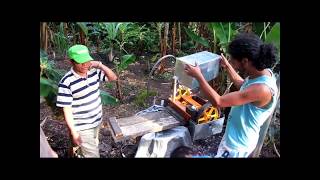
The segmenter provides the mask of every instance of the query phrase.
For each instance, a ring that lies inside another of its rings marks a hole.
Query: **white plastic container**
[[[177,57],[176,59],[175,70],[175,74],[178,78],[179,83],[192,89],[199,87],[199,84],[195,78],[193,78],[185,73],[184,69],[184,65],[187,64],[195,65],[195,61],[199,65],[202,73],[206,80],[209,81],[217,77],[217,76],[219,72],[220,56],[216,54],[207,51],[203,51],[194,54],[182,57]]]

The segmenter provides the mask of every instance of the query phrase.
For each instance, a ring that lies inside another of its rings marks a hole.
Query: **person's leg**
[[[95,142],[98,148],[99,142],[99,135],[102,125],[101,124],[99,125],[95,128],[95,136],[94,139],[95,137]],[[98,151],[99,153],[99,148]]]
[[[98,127],[90,129],[79,131],[82,141],[81,147],[81,151],[85,158],[86,157],[100,157],[99,150],[98,146],[99,142],[98,138],[100,126],[96,126]]]

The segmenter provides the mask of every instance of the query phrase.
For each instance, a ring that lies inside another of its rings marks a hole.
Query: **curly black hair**
[[[261,39],[256,35],[252,33],[241,33],[229,44],[228,49],[229,54],[235,59],[239,61],[241,61],[243,57],[244,58],[248,58],[247,59],[252,62],[252,64],[256,69],[260,71],[267,68],[271,68],[276,61],[276,48],[271,44],[267,44],[263,43]]]
[[[181,146],[177,148],[172,152],[170,157],[173,158],[183,158],[188,156],[192,156],[194,154],[194,150],[193,152],[192,148],[185,146]]]

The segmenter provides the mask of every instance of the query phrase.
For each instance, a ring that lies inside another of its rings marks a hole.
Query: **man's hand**
[[[74,144],[77,144],[75,145],[80,146],[82,142],[82,140],[78,132],[74,132],[72,135],[73,140]]]
[[[220,63],[221,67],[226,68],[227,64],[229,64],[228,60],[227,60],[223,54],[222,52],[221,54],[221,58]]]
[[[100,68],[102,63],[100,62],[102,61],[90,61],[91,65],[90,67],[93,68]]]
[[[185,71],[188,75],[193,77],[197,79],[202,75],[200,67],[197,65],[197,64],[196,62],[195,66],[189,65],[190,64],[185,64]]]

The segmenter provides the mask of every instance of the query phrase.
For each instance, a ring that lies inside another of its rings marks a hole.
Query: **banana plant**
[[[273,26],[266,36],[265,42],[270,43],[271,43],[276,47],[278,51],[278,56],[280,61],[280,23],[277,23],[273,25]]]
[[[64,24],[62,23],[60,23],[58,30],[58,31],[53,33],[52,42],[54,47],[57,51],[62,57],[65,57],[67,48],[69,47],[69,43],[68,39],[65,35],[64,30]]]
[[[226,53],[227,46],[229,43],[234,37],[238,32],[235,27],[235,23],[230,23],[232,22],[224,23],[221,22],[217,23],[208,23],[208,27],[211,32],[212,32],[213,38],[214,47],[220,46],[220,50],[224,53]],[[214,51],[215,52],[217,51],[217,47]]]
[[[40,77],[40,96],[44,97],[48,97],[51,94],[57,94],[57,92],[58,88],[56,84],[53,80],[42,77]]]
[[[82,22],[78,22],[76,23],[84,34],[86,36],[88,36],[88,30],[87,23]]]
[[[277,57],[278,55],[277,61],[273,67],[272,66],[272,70],[279,62],[280,64],[280,23],[273,23],[267,22],[269,23],[264,22],[262,23],[255,23],[254,25],[256,29],[255,32],[259,35],[260,33],[260,38],[264,40],[265,43],[270,43],[274,45],[276,47],[277,51]],[[271,25],[272,24],[274,25]]]
[[[44,77],[52,80],[57,83],[63,76],[65,72],[66,71],[60,70],[55,68],[55,65],[53,60],[48,60],[48,57],[46,53],[42,50],[40,50],[40,77]]]
[[[159,39],[160,51],[162,54],[163,50],[163,44],[162,37],[162,33],[161,33],[164,26],[164,23],[158,22],[154,24],[156,25],[155,26],[157,30]]]
[[[114,53],[113,51],[116,45],[119,45],[119,49],[121,47],[121,43],[119,43],[119,40],[117,40],[119,32],[119,27],[122,26],[121,28],[121,29],[123,32],[125,31],[126,24],[124,25],[121,25],[124,23],[117,23],[111,22],[113,23],[99,23],[103,33],[106,35],[104,42],[106,43],[104,44],[108,46],[107,52],[108,50],[109,54],[108,52],[108,58],[110,62],[113,61],[114,57]]]
[[[78,22],[76,23],[77,25],[79,30],[80,38],[80,43],[86,45],[87,45],[88,37],[88,30],[87,23],[83,22]]]
[[[129,65],[130,64],[134,62],[135,62],[136,58],[136,56],[132,54],[126,54],[128,55],[123,55],[121,58],[120,64],[119,62],[116,66],[118,72],[120,72],[126,69]]]
[[[117,57],[116,59],[115,57],[114,63],[116,66],[116,73],[118,77],[119,75],[119,74],[129,66],[129,64],[133,63],[134,62],[136,58],[133,54],[128,54],[130,55],[123,55],[120,60],[119,62]],[[117,96],[122,102],[123,98],[121,90],[121,85],[119,77],[116,81],[117,95]]]
[[[151,30],[152,27],[147,27],[147,25],[146,24],[142,25],[140,25],[137,23],[133,23],[128,26],[128,29],[126,33],[126,41],[129,46],[134,48],[138,50],[139,54],[142,50],[146,50],[148,51],[152,50],[152,46],[155,44],[156,40],[156,36],[157,36],[156,32],[152,31]]]
[[[184,29],[186,33],[191,39],[197,43],[199,43],[204,46],[206,47],[210,47],[209,45],[209,41],[206,39],[202,37],[201,37],[194,32],[188,28],[184,27]]]
[[[45,98],[47,102],[51,107],[54,106],[55,100],[55,98],[58,92],[58,84],[59,80],[63,77],[64,72],[63,72],[59,70],[54,67],[54,61],[50,60],[48,60],[48,57],[46,53],[40,49],[40,96]]]
[[[125,48],[125,44],[129,43],[131,38],[137,35],[136,33],[133,33],[133,29],[129,27],[133,24],[131,23],[116,23],[112,22],[114,23],[100,23],[100,26],[102,30],[106,35],[104,42],[108,47],[109,53],[108,55],[109,61],[113,61],[116,66],[116,73],[118,77],[122,70],[126,69],[130,63],[134,62],[135,60],[136,59],[134,55],[130,55]],[[120,79],[118,78],[116,82],[117,92],[117,96],[120,100],[124,99],[122,97],[120,82]],[[120,54],[120,59],[113,54],[114,49],[118,50]]]
[[[116,40],[117,44],[118,43],[120,49],[120,53],[121,55],[123,50],[126,54],[129,54],[127,50],[125,49],[125,45],[129,43],[133,44],[132,40],[134,40],[134,38],[139,38],[140,34],[140,28],[135,28],[137,27],[133,26],[132,27],[133,23],[119,23],[119,36]]]
[[[214,23],[208,23],[207,26],[209,30],[212,34],[212,38],[213,40],[212,42],[198,35],[196,33],[189,29],[184,27],[186,34],[194,41],[206,47],[212,47],[212,43],[213,43],[213,52],[217,52],[218,50],[218,46],[220,47],[220,51],[224,52],[225,54],[226,50],[228,44],[238,32],[235,27],[235,23],[233,23],[229,22],[229,23],[216,22]]]
[[[44,48],[44,51],[47,51],[48,45],[48,38],[49,40],[48,35],[49,35],[48,33],[50,30],[47,22],[41,22],[40,25],[40,46],[43,50]]]
[[[108,93],[102,90],[100,90],[100,94],[103,106],[104,105],[115,105],[119,103],[119,100],[113,96],[112,96]]]

